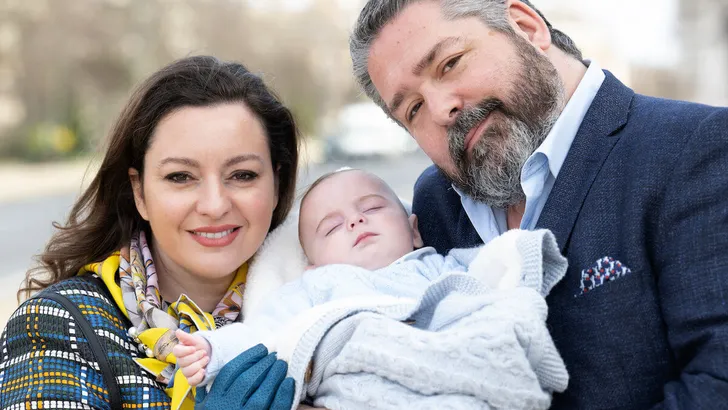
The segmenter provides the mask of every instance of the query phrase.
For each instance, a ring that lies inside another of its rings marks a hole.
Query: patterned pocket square
[[[581,292],[574,296],[578,296],[589,292],[611,281],[613,281],[631,273],[631,270],[619,261],[609,257],[605,257],[595,262],[593,267],[582,270],[580,282],[580,288]]]

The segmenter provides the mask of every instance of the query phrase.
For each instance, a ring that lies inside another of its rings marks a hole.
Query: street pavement
[[[0,323],[3,327],[9,317],[17,306],[15,294],[24,276],[24,272],[33,262],[33,256],[40,252],[52,234],[54,221],[63,223],[78,193],[80,181],[67,184],[67,192],[53,192],[48,195],[30,195],[23,198],[17,196],[4,200],[0,197],[0,258],[3,262],[0,271]],[[346,166],[364,169],[374,173],[390,184],[398,195],[409,202],[412,197],[412,188],[417,177],[431,162],[423,153],[417,153],[406,157],[365,159],[309,165],[302,168],[299,174],[299,192],[322,174]],[[45,175],[50,179],[54,175]],[[70,175],[65,178],[76,177]]]

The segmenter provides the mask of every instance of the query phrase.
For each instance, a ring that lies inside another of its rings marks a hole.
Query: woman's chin
[[[206,280],[214,283],[223,280],[231,280],[236,274],[240,267],[245,261],[238,258],[234,260],[228,261],[211,261],[211,263],[200,265],[198,261],[198,266],[194,267],[194,269],[190,269],[201,281]]]

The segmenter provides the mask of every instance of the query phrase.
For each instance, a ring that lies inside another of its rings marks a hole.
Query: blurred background
[[[4,324],[16,305],[14,294],[24,273],[52,233],[51,221],[63,221],[76,196],[94,171],[106,132],[136,83],[173,59],[196,54],[208,54],[241,62],[264,77],[296,115],[306,140],[301,180],[303,185],[326,171],[345,165],[368,168],[389,181],[403,198],[411,199],[413,181],[430,162],[411,139],[368,103],[352,81],[347,41],[348,33],[364,1],[353,0],[0,0],[0,261],[0,324]],[[728,0],[533,0],[554,26],[571,36],[587,58],[594,59],[640,93],[717,105],[728,105]]]

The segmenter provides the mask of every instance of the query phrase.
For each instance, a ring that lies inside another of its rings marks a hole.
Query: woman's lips
[[[222,247],[230,245],[235,240],[239,233],[240,227],[229,225],[216,227],[202,227],[189,232],[195,241],[206,247]]]

